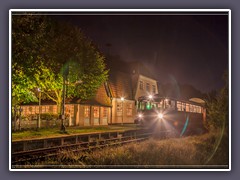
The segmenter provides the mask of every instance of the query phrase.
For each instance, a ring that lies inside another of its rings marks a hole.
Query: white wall
[[[138,81],[137,83],[137,87],[135,96],[135,100],[137,100],[140,96],[153,95],[153,90],[152,86],[153,84],[156,88],[156,93],[154,94],[158,94],[158,92],[157,81],[155,80],[142,75],[139,75]],[[150,86],[150,90],[148,92],[146,89],[146,85],[148,82]],[[140,81],[144,82],[143,83],[143,89],[140,89]]]

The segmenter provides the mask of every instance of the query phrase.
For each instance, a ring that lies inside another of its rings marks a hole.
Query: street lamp
[[[125,99],[123,98],[125,97],[121,97],[122,105],[122,126],[123,124],[123,112],[124,106],[123,108],[124,103],[123,103]]]
[[[153,97],[154,96],[150,95],[148,96],[151,101],[153,98]]]
[[[39,88],[37,88],[37,90],[39,93],[39,112],[37,124],[37,129],[39,129],[41,124],[40,121],[41,123],[41,89]]]
[[[62,97],[61,112],[61,125],[60,132],[61,130],[64,134],[66,132],[66,128],[64,124],[65,116],[65,103],[66,89],[66,85],[67,77],[69,73],[69,64],[66,64],[68,65],[64,68],[63,72],[62,76],[63,74],[63,82]]]

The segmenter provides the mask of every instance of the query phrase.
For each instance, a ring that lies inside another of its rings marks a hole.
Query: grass
[[[77,134],[88,133],[103,132],[114,131],[127,130],[136,129],[136,125],[130,124],[126,125],[122,125],[124,126],[118,125],[105,126],[91,127],[67,127],[66,129],[66,133],[61,132],[59,127],[49,128],[45,128],[37,130],[39,131],[33,130],[26,130],[22,131],[12,132],[12,141],[21,140],[35,139],[40,138],[59,137],[69,135],[73,135]]]
[[[218,168],[228,168],[228,136],[226,135],[222,136],[217,132],[196,136],[180,138],[164,139],[165,140],[153,139],[138,143],[132,143],[127,145],[115,147],[110,147],[86,153],[74,153],[69,151],[65,151],[53,159],[49,159],[43,162],[36,162],[33,164],[28,164],[32,168],[45,168],[49,167],[54,168],[185,168],[207,168],[211,167]],[[221,140],[219,144],[217,143]]]

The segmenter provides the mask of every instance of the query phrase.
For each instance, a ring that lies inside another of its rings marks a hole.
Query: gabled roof
[[[156,76],[155,75],[149,66],[147,66],[140,62],[132,62],[128,63],[131,70],[131,73],[145,76],[146,77],[156,80]]]
[[[94,97],[88,100],[81,100],[78,98],[74,98],[70,101],[67,102],[69,103],[76,103],[89,105],[102,106],[110,107],[111,105],[111,100],[107,93],[106,88],[104,84],[102,84],[98,89]]]
[[[142,75],[151,79],[156,80],[154,73],[152,73],[151,69],[140,62],[126,62],[120,59],[120,57],[115,57],[111,56],[113,57],[108,57],[106,61],[107,66],[110,70],[109,75],[109,86],[112,93],[112,96],[115,98],[126,97],[124,98],[133,100],[136,92],[138,77],[139,79],[139,75]]]
[[[132,100],[133,99],[132,82],[131,76],[130,74],[118,71],[111,71],[109,75],[109,79],[108,83],[113,97],[115,98],[119,98],[124,97],[124,98]]]

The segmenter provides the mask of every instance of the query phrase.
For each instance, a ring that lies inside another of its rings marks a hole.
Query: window
[[[37,107],[35,109],[37,114],[39,114],[39,106],[35,106]]]
[[[117,116],[122,116],[122,103],[117,103]]]
[[[187,104],[186,105],[186,112],[189,112],[190,111],[190,107],[189,106],[191,105]]]
[[[22,112],[23,115],[27,115],[27,107],[21,107],[23,111]]]
[[[139,86],[140,89],[143,90],[143,81],[138,82],[140,83]]]
[[[56,114],[57,114],[57,106],[55,104],[53,107],[53,113]]]
[[[139,108],[140,110],[144,110],[145,108],[145,103],[144,102],[140,102],[139,104]]]
[[[32,111],[33,108],[31,107],[29,107],[29,114],[33,114]]]
[[[173,109],[175,109],[175,101],[173,100],[171,100],[170,105],[172,106],[169,106]]]
[[[49,106],[46,106],[46,113],[50,113],[49,110]]]
[[[189,107],[191,113],[192,111],[193,113],[193,105],[190,104],[190,109]]]
[[[53,113],[53,106],[51,106],[53,105],[49,106],[49,112],[52,113]]]
[[[90,107],[89,106],[85,106],[84,109],[84,117],[89,118],[90,112]]]
[[[105,107],[103,107],[103,118],[106,118],[108,113],[108,109]]]
[[[152,90],[153,94],[156,94],[156,86],[154,85],[152,85]]]
[[[146,83],[146,91],[150,92],[148,91],[150,91],[150,87],[149,83]]]
[[[165,108],[170,108],[171,106],[171,101],[167,99],[165,101]]]
[[[182,103],[178,101],[177,102],[177,109],[178,111],[182,111]]]
[[[182,111],[186,111],[186,103],[182,103]]]
[[[40,111],[40,113],[45,113],[46,111],[46,106],[41,106]]]
[[[127,116],[132,116],[132,103],[128,103],[127,106]]]
[[[65,108],[65,112],[70,115],[71,115],[72,118],[74,115],[74,105],[66,105]]]
[[[99,107],[95,107],[93,108],[94,114],[94,118],[99,118]]]
[[[196,111],[197,113],[201,113],[201,107],[200,106],[196,106]]]
[[[164,108],[163,107],[163,101],[162,100],[158,103],[157,107],[160,109]]]

